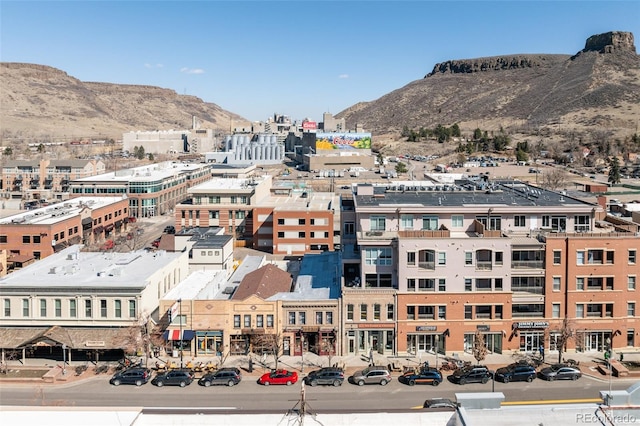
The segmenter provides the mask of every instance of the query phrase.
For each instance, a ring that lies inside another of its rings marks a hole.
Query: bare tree
[[[143,247],[145,242],[143,236],[144,229],[138,225],[134,224],[133,226],[127,228],[130,229],[126,235],[122,237],[122,241],[125,247],[132,251],[139,249]]]
[[[569,318],[565,317],[556,336],[556,346],[558,353],[558,362],[561,363],[563,354],[566,349],[567,342],[575,338],[575,334],[573,324]]]
[[[543,174],[542,185],[545,189],[548,189],[554,191],[566,187],[567,181],[566,172],[561,168],[556,167],[549,171]]]
[[[261,334],[252,336],[252,350],[257,353],[274,355],[275,369],[278,369],[280,359],[283,355],[283,338],[280,332],[273,334]]]
[[[476,331],[474,338],[474,342],[472,352],[474,357],[478,363],[485,359],[488,352],[485,341],[484,336],[480,331]]]

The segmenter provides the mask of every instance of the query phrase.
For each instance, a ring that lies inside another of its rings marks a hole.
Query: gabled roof
[[[291,291],[292,284],[293,280],[291,275],[272,264],[268,264],[246,275],[243,279],[231,299],[234,300],[243,300],[253,295],[266,299],[280,292],[287,292]]]

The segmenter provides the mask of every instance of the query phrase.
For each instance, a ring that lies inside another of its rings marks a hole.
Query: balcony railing
[[[543,269],[544,267],[544,261],[530,260],[532,261],[512,261],[512,269]]]
[[[492,270],[492,262],[490,261],[476,261],[476,270]]]
[[[520,292],[536,294],[544,294],[544,287],[542,286],[520,286],[516,287],[512,286],[512,291],[515,292]]]
[[[418,267],[422,269],[434,270],[435,268],[435,261],[425,261],[423,262],[418,262]]]

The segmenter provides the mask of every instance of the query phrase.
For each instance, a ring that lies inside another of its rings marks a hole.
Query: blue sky
[[[374,100],[428,74],[435,64],[447,60],[522,53],[574,54],[582,49],[588,36],[610,31],[630,31],[640,41],[640,1],[394,1],[179,1],[10,1],[0,0],[0,60],[4,62],[27,62],[55,67],[80,80],[157,86],[196,96],[252,121],[263,120],[277,112],[298,120],[305,118],[321,121],[323,112],[337,113],[358,102]]]

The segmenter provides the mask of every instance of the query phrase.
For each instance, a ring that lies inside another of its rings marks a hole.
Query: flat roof
[[[189,188],[188,193],[199,193],[215,191],[228,190],[238,191],[241,190],[253,190],[255,186],[268,180],[271,176],[265,175],[257,176],[246,178],[215,178]]]
[[[0,279],[0,289],[15,288],[45,288],[49,289],[58,288],[64,289],[116,288],[129,288],[134,289],[146,287],[148,277],[182,256],[187,256],[186,252],[173,252],[159,251],[153,252],[142,250],[125,253],[106,252],[81,252],[82,245],[74,245],[14,272]]]
[[[82,196],[48,206],[26,211],[9,216],[0,219],[0,225],[18,224],[21,225],[48,225],[65,220],[80,213],[83,209],[87,208],[95,210],[118,202],[128,198],[126,196],[96,197],[88,197]]]
[[[144,182],[156,180],[160,180],[180,174],[191,172],[205,168],[211,167],[204,163],[194,163],[172,162],[164,162],[116,171],[93,176],[86,177],[72,180],[75,182],[88,182],[92,183],[97,182],[135,182],[137,181]]]
[[[305,254],[292,292],[280,292],[266,300],[287,300],[291,301],[298,300],[316,300],[339,299],[341,290],[341,275],[340,271],[341,257],[341,252],[326,252],[315,254]]]
[[[317,210],[329,210],[332,208],[339,208],[339,195],[328,192],[316,192],[311,191],[307,192],[292,192],[290,196],[282,196],[274,195],[264,198],[260,201],[260,205],[273,207],[277,211],[294,211]]]
[[[390,183],[373,185],[373,195],[358,195],[357,188],[354,197],[357,205],[361,207],[403,206],[408,205],[419,207],[431,207],[435,206],[454,207],[477,206],[493,206],[500,205],[518,207],[530,207],[534,206],[543,207],[557,206],[594,207],[597,203],[590,203],[570,197],[561,193],[547,190],[519,181],[508,180],[486,181],[479,179],[463,179],[450,184],[422,185],[410,182],[406,184],[394,182]]]
[[[218,297],[226,287],[227,271],[223,270],[208,270],[204,271],[196,271],[192,273],[160,299],[164,300],[202,300],[217,299]]]

